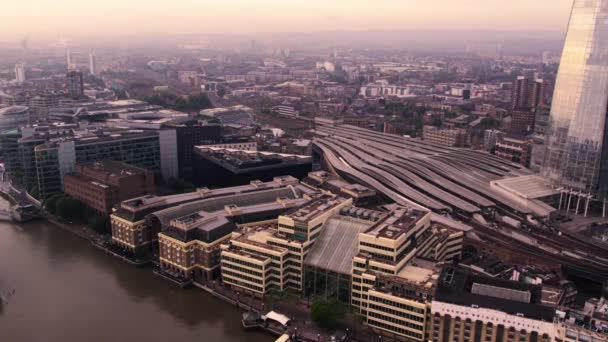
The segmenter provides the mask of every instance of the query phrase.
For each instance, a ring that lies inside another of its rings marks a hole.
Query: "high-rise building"
[[[95,75],[97,74],[96,61],[96,57],[93,53],[89,54],[89,71],[91,75]]]
[[[78,98],[84,95],[83,77],[82,72],[74,70],[68,72],[67,76],[67,88],[69,95],[73,98]]]
[[[15,73],[16,81],[20,83],[23,83],[25,80],[25,68],[24,64],[20,63],[17,63],[15,67]]]
[[[565,41],[555,87],[548,129],[545,142],[546,152],[542,173],[565,191],[580,194],[592,193],[596,199],[605,202],[608,192],[608,150],[604,149],[606,134],[608,95],[608,0],[575,0]],[[587,203],[588,197],[582,197]]]
[[[535,108],[544,105],[544,99],[545,95],[546,83],[543,79],[537,79],[533,80],[524,76],[520,76],[513,82],[512,95],[512,109],[526,109]]]
[[[71,70],[72,64],[72,56],[71,51],[67,51],[66,54],[66,59],[67,69],[70,70]]]

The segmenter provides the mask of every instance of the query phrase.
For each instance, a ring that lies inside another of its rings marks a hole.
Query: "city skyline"
[[[373,2],[363,0],[323,2],[319,0],[288,2],[266,0],[253,2],[241,0],[234,0],[221,2],[176,0],[170,3],[159,1],[145,2],[112,0],[101,2],[83,2],[72,0],[49,1],[45,0],[36,0],[25,2],[12,2],[3,6],[1,38],[15,35],[82,36],[158,34],[176,34],[229,33],[247,34],[277,32],[364,31],[401,31],[471,31],[478,30],[498,32],[564,33],[572,4],[571,0],[512,1],[504,2],[493,0],[482,2],[464,1],[456,4],[451,1],[443,0],[422,1],[418,0],[404,1],[385,0]],[[90,23],[101,23],[94,26]]]

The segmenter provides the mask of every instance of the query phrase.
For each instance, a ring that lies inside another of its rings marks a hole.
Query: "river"
[[[241,329],[240,322],[241,311],[196,288],[185,290],[180,289],[153,275],[150,269],[134,267],[105,254],[92,246],[88,242],[44,221],[22,224],[0,223],[0,292],[5,293],[15,290],[0,311],[0,341],[11,341],[169,341],[246,341],[257,342],[274,340],[271,336],[261,332],[246,332]]]

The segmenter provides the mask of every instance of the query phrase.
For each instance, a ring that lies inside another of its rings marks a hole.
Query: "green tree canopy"
[[[335,299],[328,299],[318,298],[313,303],[311,307],[311,313],[310,313],[312,321],[322,328],[330,329],[334,329],[338,327],[346,316],[347,312],[346,306],[341,302]]]

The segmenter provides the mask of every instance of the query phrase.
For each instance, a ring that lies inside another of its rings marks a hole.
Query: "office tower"
[[[84,95],[83,82],[83,77],[82,72],[73,70],[75,71],[69,71],[67,75],[67,88],[69,95],[73,98],[78,98]]]
[[[89,54],[89,71],[91,75],[96,75],[97,73],[96,62],[96,58],[94,54]]]
[[[70,70],[72,66],[72,56],[71,51],[67,51],[66,56],[67,69]]]
[[[25,68],[24,64],[20,63],[17,63],[15,67],[15,73],[16,81],[20,83],[23,83],[25,80]]]
[[[608,100],[608,0],[575,0],[565,41],[555,87],[548,130],[545,141],[546,151],[542,174],[550,179],[565,192],[572,191],[592,194],[597,199],[605,202],[608,186],[608,154],[604,147],[606,136],[606,120]],[[584,202],[588,203],[589,197],[583,197]]]

